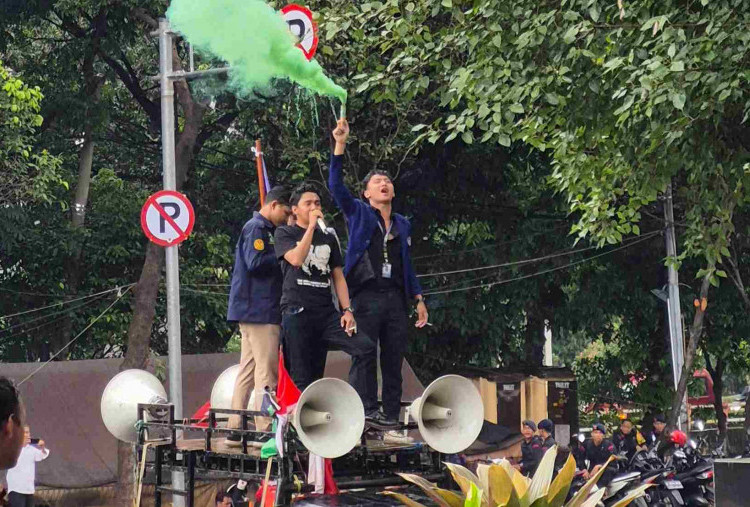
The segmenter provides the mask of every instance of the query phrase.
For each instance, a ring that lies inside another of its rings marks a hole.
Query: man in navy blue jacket
[[[340,119],[333,133],[336,143],[330,166],[329,187],[336,203],[346,216],[349,238],[344,269],[350,291],[354,296],[353,305],[359,325],[372,341],[381,345],[380,362],[382,373],[382,391],[383,413],[369,414],[369,418],[385,426],[398,424],[402,389],[401,369],[408,338],[408,301],[416,301],[417,317],[416,327],[421,328],[427,324],[428,313],[410,257],[411,229],[409,221],[401,215],[392,212],[392,202],[395,195],[393,183],[386,172],[373,170],[364,179],[363,200],[356,199],[345,186],[343,179],[342,162],[350,127],[345,119]]]
[[[241,362],[232,397],[231,409],[246,409],[252,390],[256,390],[256,403],[255,410],[259,410],[265,387],[275,389],[277,381],[278,355],[281,322],[280,305],[282,278],[280,266],[275,254],[273,237],[276,227],[285,224],[291,212],[289,204],[289,192],[282,187],[274,187],[267,194],[265,204],[244,226],[236,247],[235,260],[230,292],[227,318],[228,322],[238,322],[241,335]],[[256,418],[256,430],[267,431],[272,421],[268,418]],[[228,428],[240,428],[240,417],[232,415],[228,423]],[[241,446],[241,437],[233,435],[226,439],[228,445]]]

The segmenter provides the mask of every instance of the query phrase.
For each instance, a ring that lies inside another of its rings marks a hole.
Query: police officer
[[[543,455],[542,448],[542,442],[539,436],[535,435],[537,428],[534,422],[530,420],[526,420],[522,422],[521,432],[524,439],[521,445],[521,452],[522,454],[520,463],[514,466],[524,475],[529,476],[533,475],[536,470]]]
[[[606,430],[605,426],[601,423],[595,423],[592,428],[591,437],[585,444],[585,457],[589,462],[589,469],[585,471],[583,475],[585,479],[589,479],[589,477],[594,475],[606,464],[608,459],[614,452],[614,444],[609,440],[605,438]],[[605,486],[609,483],[614,475],[614,469],[607,469],[598,482],[598,485]]]
[[[282,284],[281,270],[274,251],[273,235],[276,227],[285,224],[291,212],[289,204],[289,193],[284,187],[274,187],[267,193],[265,203],[244,226],[236,247],[234,267],[232,277],[227,316],[228,322],[238,322],[242,338],[240,369],[234,387],[231,409],[246,409],[252,389],[256,390],[256,410],[260,409],[265,387],[275,389],[277,381],[278,355],[281,322],[280,303]],[[256,418],[256,430],[266,431],[271,425],[271,418]],[[241,421],[239,415],[231,415],[228,422],[228,428],[239,429]],[[241,446],[241,436],[232,435],[225,440],[228,446]]]
[[[621,453],[625,451],[628,460],[632,459],[637,451],[646,450],[646,441],[642,434],[637,430],[631,420],[625,418],[621,424],[619,429],[613,433],[612,441],[617,451]]]
[[[539,435],[542,441],[542,445],[543,453],[552,447],[556,445],[556,441],[552,435],[554,431],[554,423],[549,419],[542,419],[538,425]]]
[[[665,442],[668,436],[666,431],[666,416],[662,413],[661,413],[654,416],[653,421],[653,430],[650,432],[648,444],[650,449],[655,448],[660,441]]]

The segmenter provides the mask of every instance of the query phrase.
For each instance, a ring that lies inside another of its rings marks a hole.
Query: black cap
[[[658,414],[654,416],[654,422],[666,423],[666,416],[663,414]]]
[[[606,428],[604,424],[600,422],[599,422],[592,424],[592,431],[599,431],[604,434],[606,434]]]
[[[538,424],[538,428],[545,431],[549,433],[552,433],[554,427],[554,423],[549,419],[542,419]]]
[[[533,420],[524,420],[522,423],[522,425],[527,427],[531,429],[532,431],[536,431],[537,429],[537,427]]]

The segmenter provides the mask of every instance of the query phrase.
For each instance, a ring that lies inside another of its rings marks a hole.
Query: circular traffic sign
[[[311,60],[317,50],[318,42],[318,26],[313,20],[312,12],[307,8],[303,6],[295,4],[290,4],[281,9],[282,14],[292,33],[298,40],[297,46],[301,49],[308,60]]]
[[[144,205],[141,212],[141,225],[144,232],[151,241],[161,246],[174,246],[185,240],[191,233],[194,225],[195,217],[192,205],[185,195],[175,191],[163,190],[151,195]]]

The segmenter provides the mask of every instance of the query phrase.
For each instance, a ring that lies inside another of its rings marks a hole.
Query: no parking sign
[[[141,225],[144,232],[151,241],[161,246],[173,246],[185,241],[192,231],[195,219],[194,210],[188,198],[177,191],[163,190],[151,195],[142,208],[141,217]]]
[[[297,46],[301,49],[308,60],[311,60],[316,51],[318,43],[318,26],[313,20],[313,14],[309,9],[303,6],[295,4],[290,4],[281,9],[283,16],[288,25],[291,32],[298,40]]]

